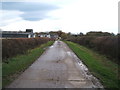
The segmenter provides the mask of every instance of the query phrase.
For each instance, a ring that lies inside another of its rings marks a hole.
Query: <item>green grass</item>
[[[45,48],[53,44],[53,41],[49,41],[48,43],[40,45],[40,46],[34,49],[28,51],[26,54],[22,55],[18,55],[15,57],[8,59],[9,63],[8,64],[6,63],[2,63],[2,71],[3,69],[2,78],[2,86],[4,87],[14,80],[17,76],[21,73],[33,63],[45,50],[44,48]]]
[[[105,88],[118,88],[118,65],[113,62],[109,60],[104,56],[97,53],[96,52],[85,47],[72,42],[66,41],[64,42],[67,43],[67,44],[76,54],[83,62],[88,68],[91,73],[98,78]]]

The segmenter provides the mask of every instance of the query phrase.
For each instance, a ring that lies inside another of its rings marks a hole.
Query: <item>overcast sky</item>
[[[9,31],[20,31],[18,30],[24,31],[27,29],[32,29],[35,31],[33,32],[50,31],[54,31],[61,30],[65,32],[79,33],[81,32],[85,33],[91,31],[95,31],[112,32],[116,34],[118,31],[118,1],[120,0],[2,0],[2,3],[1,1],[0,5],[2,5],[2,8],[0,8],[1,21],[0,27],[2,30]]]

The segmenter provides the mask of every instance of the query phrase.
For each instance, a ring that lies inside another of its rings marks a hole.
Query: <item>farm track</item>
[[[55,41],[55,43],[46,50],[30,67],[14,81],[8,86],[6,87],[9,88],[103,88],[103,87],[97,79],[92,75],[90,73],[87,68],[78,58],[64,42],[60,41]]]

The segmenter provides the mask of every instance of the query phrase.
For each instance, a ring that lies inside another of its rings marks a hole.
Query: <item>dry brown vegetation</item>
[[[29,51],[27,50],[32,49],[38,46],[51,40],[52,39],[46,38],[21,38],[17,39],[3,39],[2,42],[2,54],[3,62],[8,58],[15,56],[19,54],[22,54],[27,52],[25,51]]]
[[[72,37],[68,38],[68,40],[79,44],[85,46],[89,48],[93,48],[92,49],[97,51],[102,54],[105,55],[113,61],[118,63],[118,60],[120,60],[120,50],[119,52],[120,48],[120,45],[119,47],[120,43],[120,36],[86,36],[88,35],[84,36]]]

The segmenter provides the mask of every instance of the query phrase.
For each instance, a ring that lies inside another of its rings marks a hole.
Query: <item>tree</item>
[[[63,32],[60,30],[58,31],[57,32],[57,33],[60,38]]]
[[[107,32],[97,31],[99,32],[95,31],[91,31],[89,32],[85,35],[90,36],[112,36],[114,35],[108,32]]]
[[[62,39],[67,39],[67,34],[66,33],[62,33],[61,36]]]
[[[81,32],[77,35],[81,36],[85,35]]]

